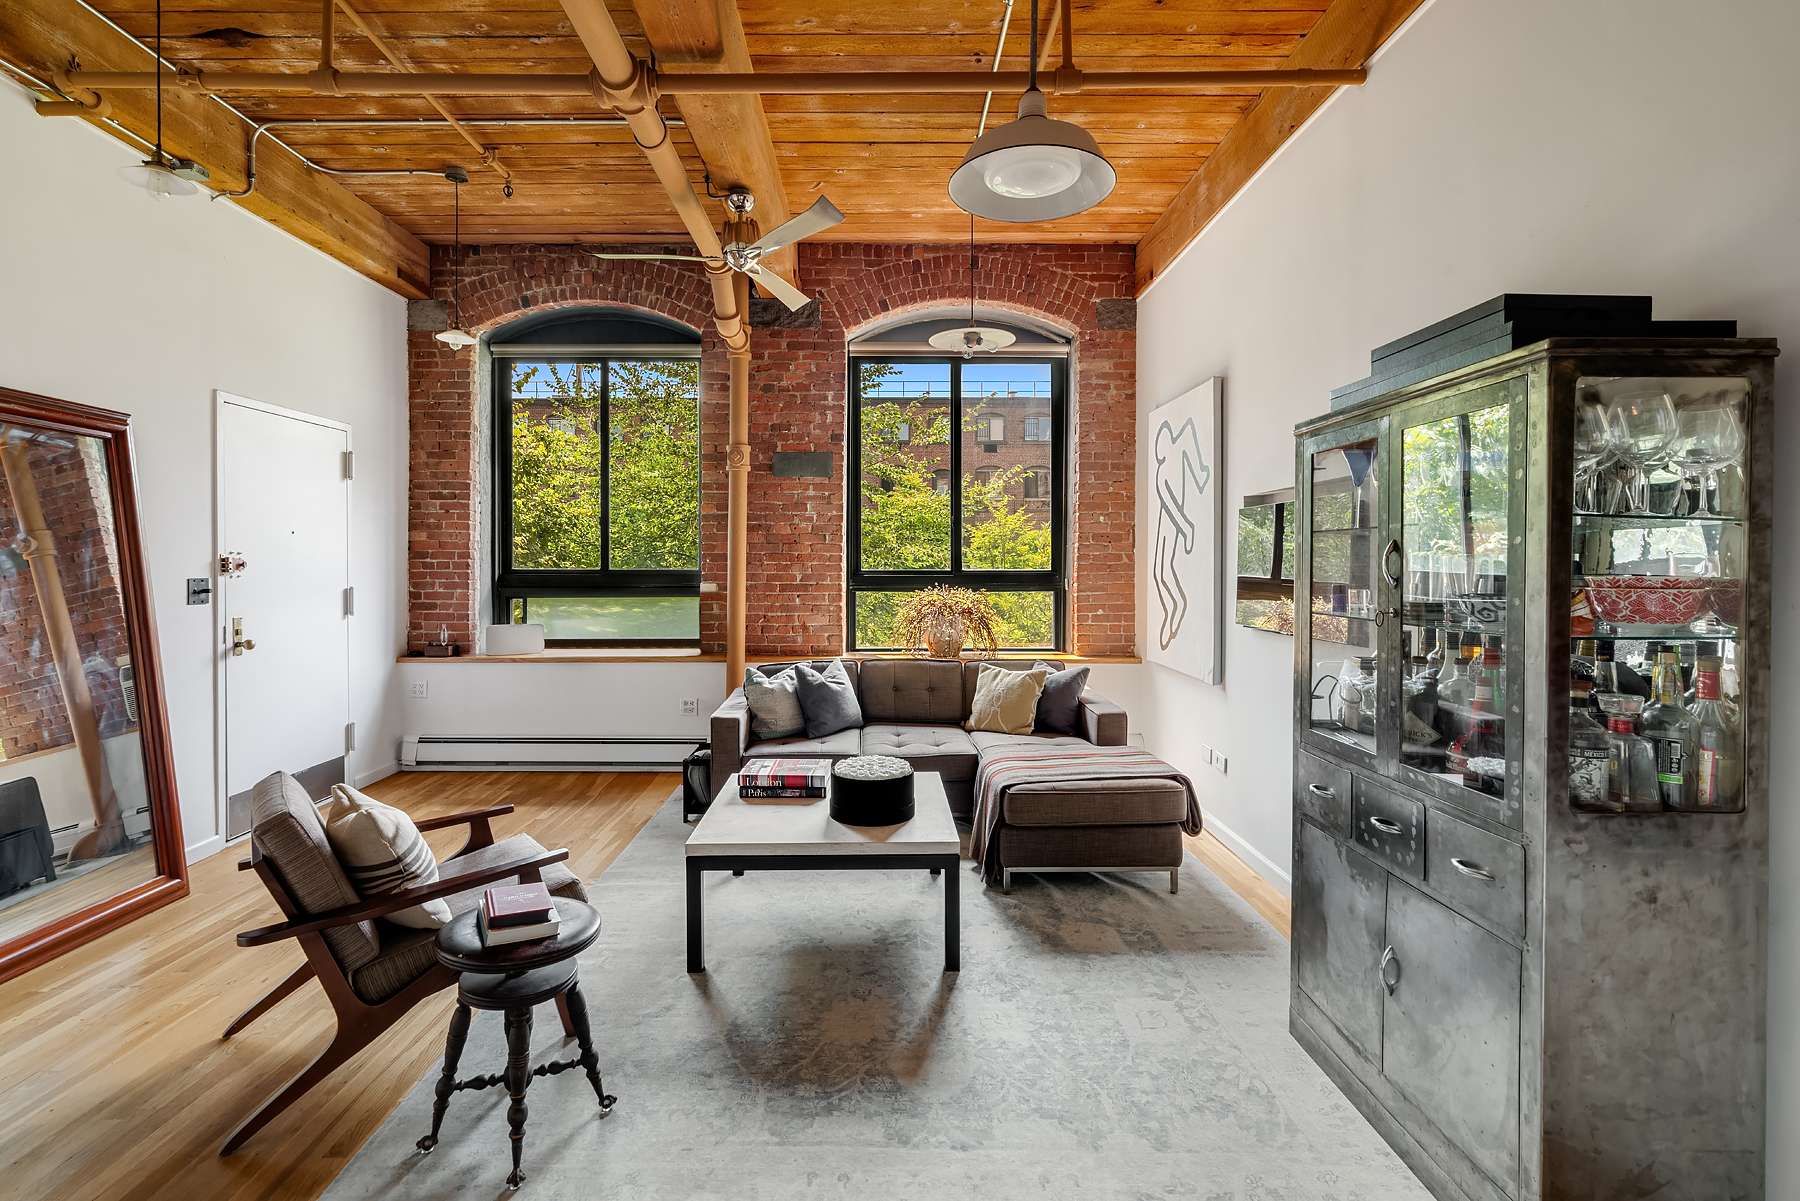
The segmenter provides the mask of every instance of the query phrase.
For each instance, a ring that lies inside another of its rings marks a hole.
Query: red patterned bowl
[[[1709,582],[1709,604],[1713,612],[1721,621],[1734,626],[1738,625],[1741,614],[1742,581],[1734,579],[1714,579]]]
[[[1612,624],[1672,626],[1690,624],[1709,607],[1710,592],[1718,582],[1707,578],[1682,578],[1635,576],[1589,577],[1587,587],[1594,615]]]

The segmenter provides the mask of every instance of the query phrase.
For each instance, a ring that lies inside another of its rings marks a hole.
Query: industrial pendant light
[[[156,7],[155,53],[156,63],[156,141],[152,156],[139,165],[121,168],[120,173],[127,181],[146,190],[153,198],[160,200],[175,196],[194,195],[199,190],[192,178],[208,179],[206,169],[188,160],[171,159],[164,153],[162,145],[162,19],[161,4],[158,0]]]
[[[453,274],[452,300],[454,321],[450,328],[434,335],[436,339],[448,345],[455,350],[460,350],[476,343],[477,339],[460,327],[460,285],[459,272],[460,250],[460,186],[468,181],[467,173],[461,167],[451,166],[444,171],[445,178],[452,182],[455,196],[454,209],[452,270]]]
[[[934,348],[961,352],[964,359],[971,359],[976,351],[994,352],[1011,345],[1016,341],[1016,335],[1004,329],[977,326],[975,315],[976,264],[975,243],[975,217],[971,213],[970,258],[970,318],[968,327],[944,330],[932,335],[928,340]]]
[[[1075,124],[1048,119],[1046,99],[1037,86],[1037,3],[1033,0],[1031,8],[1029,87],[1020,100],[1017,120],[982,135],[974,142],[949,182],[950,197],[959,207],[973,215],[999,221],[1024,222],[1055,220],[1085,211],[1103,201],[1115,187],[1117,176],[1092,137]]]

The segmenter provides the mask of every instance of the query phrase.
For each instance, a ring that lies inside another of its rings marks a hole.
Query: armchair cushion
[[[275,772],[258,783],[252,790],[253,838],[290,897],[306,913],[318,914],[360,901],[330,845],[314,804],[298,781],[285,772]],[[324,941],[342,969],[349,974],[378,957],[380,946],[373,921],[323,930]]]
[[[543,855],[545,848],[528,835],[517,834],[444,862],[440,867],[442,874],[448,878]],[[586,901],[588,896],[579,878],[562,862],[540,869],[543,882],[551,895]],[[487,888],[517,881],[514,876],[453,894],[446,899],[452,914],[459,914],[480,904]]]
[[[439,878],[438,866],[428,844],[409,815],[343,784],[336,784],[322,817],[330,846],[360,897],[368,898],[436,882]],[[441,898],[388,914],[385,920],[395,925],[423,929],[435,929],[448,923],[453,913]]]

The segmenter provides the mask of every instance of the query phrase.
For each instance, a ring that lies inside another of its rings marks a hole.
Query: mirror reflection
[[[104,448],[100,438],[0,423],[0,719],[0,941],[13,939],[157,876],[156,867],[114,511]]]

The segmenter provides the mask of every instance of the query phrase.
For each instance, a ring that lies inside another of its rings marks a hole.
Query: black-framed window
[[[849,646],[860,650],[895,649],[892,631],[896,611],[907,594],[940,583],[987,590],[1000,610],[1002,644],[1020,649],[1059,649],[1065,645],[1067,534],[1067,366],[1064,358],[957,359],[852,357],[849,382],[851,421],[848,521]]]
[[[496,609],[502,621],[543,623],[548,644],[567,646],[695,646],[699,641],[700,393],[698,339],[687,345],[664,337],[611,349],[548,341],[500,342],[493,351]]]

